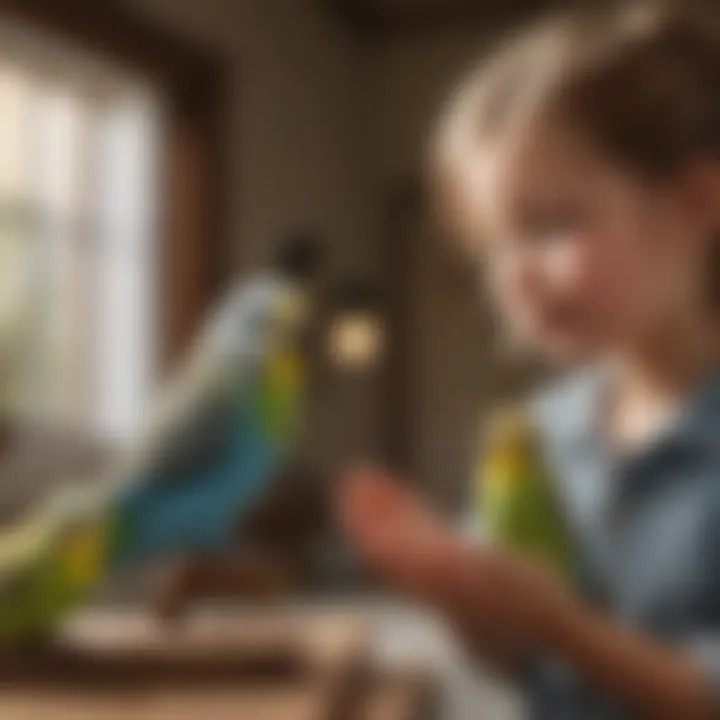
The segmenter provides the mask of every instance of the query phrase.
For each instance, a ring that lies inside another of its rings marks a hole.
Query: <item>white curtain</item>
[[[157,100],[145,87],[119,83],[106,90],[83,85],[83,77],[61,75],[3,61],[0,54],[0,402],[11,398],[19,414],[46,423],[74,426],[107,436],[128,438],[137,428],[154,373],[157,283],[155,234],[158,200],[155,186],[160,127]]]

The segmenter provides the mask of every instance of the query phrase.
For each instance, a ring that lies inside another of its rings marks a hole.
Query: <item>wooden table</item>
[[[0,656],[0,717],[6,720],[255,720],[413,720],[426,717],[437,687],[431,675],[419,671],[377,673],[370,660],[364,623],[351,615],[329,613],[309,619],[286,611],[247,613],[241,618],[203,615],[176,629],[162,628],[145,615],[108,613],[88,615],[69,627],[58,646],[50,650]]]

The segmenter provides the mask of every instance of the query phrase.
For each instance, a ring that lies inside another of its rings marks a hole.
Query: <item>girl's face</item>
[[[466,187],[472,207],[480,213],[485,230],[483,240],[492,291],[497,304],[520,339],[555,361],[575,363],[591,360],[603,354],[628,348],[684,316],[702,294],[704,253],[699,224],[680,190],[652,185],[604,158],[568,133],[543,132],[542,136],[526,134],[512,143],[496,143],[468,170]]]

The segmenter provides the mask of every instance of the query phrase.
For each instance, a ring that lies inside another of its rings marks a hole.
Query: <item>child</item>
[[[344,486],[340,512],[349,536],[369,564],[401,590],[441,609],[486,658],[502,663],[525,691],[532,718],[645,718],[683,720],[720,717],[720,107],[720,34],[715,17],[695,13],[685,3],[678,10],[636,6],[556,19],[535,28],[504,49],[461,88],[448,113],[439,144],[441,192],[473,247],[482,251],[496,302],[516,336],[561,365],[582,367],[530,406],[557,476],[556,492],[578,537],[579,549],[601,593],[584,598],[526,558],[465,542],[389,477],[377,470],[354,470]]]

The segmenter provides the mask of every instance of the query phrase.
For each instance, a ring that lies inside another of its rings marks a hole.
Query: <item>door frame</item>
[[[413,176],[396,180],[388,193],[385,205],[385,232],[382,238],[382,252],[386,305],[387,343],[384,367],[384,401],[382,405],[385,462],[401,473],[410,473],[413,468],[414,421],[417,416],[415,371],[416,365],[413,360],[413,289],[412,244],[416,241],[418,224],[421,220],[425,200],[422,182]]]

